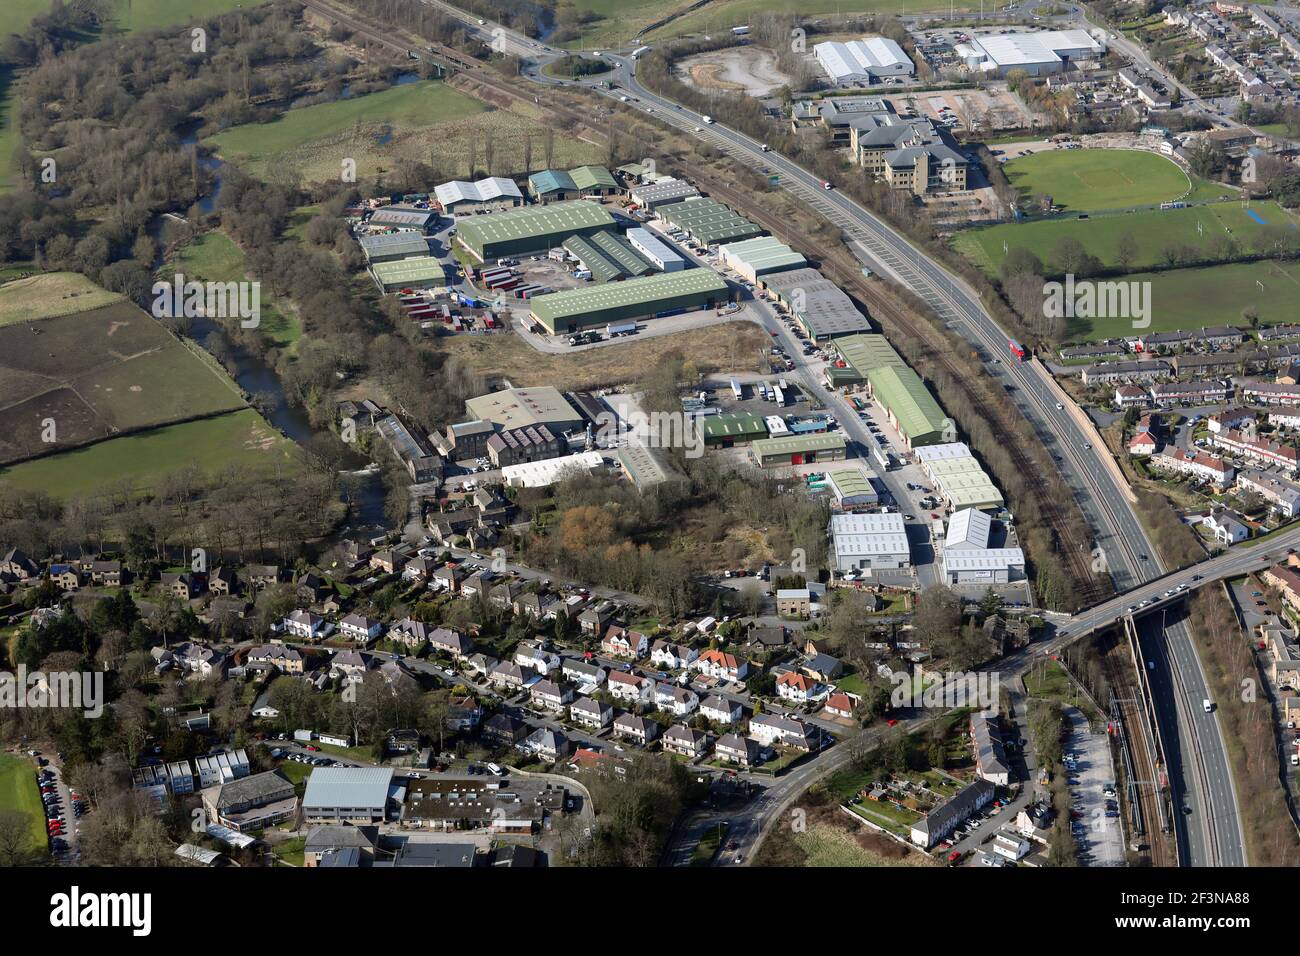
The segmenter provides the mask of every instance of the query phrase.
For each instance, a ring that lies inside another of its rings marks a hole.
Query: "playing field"
[[[12,809],[21,811],[31,817],[32,850],[43,854],[48,848],[46,832],[40,821],[45,818],[34,768],[30,761],[7,753],[0,753],[0,809]]]
[[[1192,185],[1186,173],[1170,159],[1151,152],[1115,149],[1075,149],[1042,151],[1010,161],[1002,167],[1011,184],[1026,198],[1049,194],[1055,203],[1068,211],[1106,210],[1171,201],[1184,196]]]
[[[170,264],[173,271],[181,273],[186,279],[217,282],[248,282],[244,252],[223,232],[215,231],[204,234],[184,247]],[[301,326],[296,316],[280,311],[266,301],[269,295],[264,285],[261,290],[260,329],[277,347],[284,349],[291,348],[301,335]]]
[[[1031,251],[1050,266],[1051,251],[1056,242],[1066,235],[1080,241],[1089,253],[1098,257],[1106,266],[1119,267],[1118,250],[1122,236],[1132,235],[1137,253],[1128,268],[1145,269],[1164,262],[1163,251],[1172,244],[1189,245],[1212,254],[1214,237],[1232,237],[1248,252],[1255,238],[1266,226],[1282,226],[1295,231],[1295,242],[1300,245],[1300,234],[1296,217],[1272,201],[1254,201],[1248,206],[1234,202],[1167,210],[1147,210],[1120,215],[1092,216],[1087,219],[1068,218],[1002,224],[957,232],[953,241],[955,248],[989,274],[995,274],[1009,251],[1018,247]]]
[[[50,451],[52,446],[71,448],[118,433],[247,407],[237,387],[211,358],[186,345],[135,304],[122,300],[98,308],[26,322],[16,321],[0,325],[0,462],[10,462]],[[38,303],[47,283],[33,282],[12,295]]]
[[[686,34],[721,30],[751,23],[755,18],[769,12],[793,12],[805,17],[830,16],[860,13],[914,14],[949,9],[949,5],[938,0],[928,3],[923,0],[829,0],[714,0],[698,10],[686,14],[647,35],[647,39],[668,38]],[[630,7],[628,19],[632,19],[643,4],[634,0],[581,0],[580,5]],[[660,4],[645,22],[652,22],[671,11],[689,6],[689,1],[668,5]],[[978,0],[955,0],[952,8],[956,10],[980,9]],[[627,32],[619,32],[617,36],[627,36]]]
[[[232,466],[251,477],[294,462],[296,447],[250,408],[204,420],[161,427],[0,470],[0,481],[22,489],[44,491],[59,498],[98,493],[127,479],[139,490],[151,489],[161,477],[193,464],[212,475]]]
[[[1150,282],[1151,324],[1145,331],[1163,331],[1198,328],[1219,324],[1247,326],[1241,312],[1248,307],[1257,310],[1261,326],[1296,321],[1295,303],[1300,296],[1300,263],[1264,261],[1245,264],[1227,264],[1203,268],[1132,274],[1121,281]],[[1130,317],[1071,321],[1068,338],[1070,342],[1089,342],[1135,334]]]

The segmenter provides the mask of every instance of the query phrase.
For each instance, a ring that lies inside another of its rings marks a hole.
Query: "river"
[[[301,444],[317,433],[304,409],[289,401],[282,383],[272,367],[260,358],[246,352],[230,340],[216,322],[205,317],[191,319],[188,335],[206,349],[212,336],[218,336],[223,341],[233,378],[246,394],[258,396],[260,409],[268,421],[288,438]],[[357,454],[345,463],[346,470],[340,472],[352,489],[351,512],[347,521],[330,536],[331,541],[348,537],[370,537],[388,530],[384,514],[386,491],[379,469],[369,469],[367,458]],[[211,189],[197,201],[204,213],[213,213],[223,185],[222,161],[214,156],[201,156],[200,165],[211,176]],[[164,232],[168,217],[160,214],[149,229],[161,251],[165,246]],[[196,122],[188,125],[182,132],[181,145],[198,147],[197,130],[201,124]],[[419,78],[414,74],[405,74],[396,81],[403,85]],[[344,85],[339,98],[350,96],[350,86]],[[161,257],[154,267],[162,266]],[[184,210],[172,214],[179,216]]]

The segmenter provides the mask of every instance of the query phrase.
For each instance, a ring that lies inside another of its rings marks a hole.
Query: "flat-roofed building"
[[[310,822],[348,822],[356,824],[382,823],[385,819],[393,776],[392,768],[358,767],[317,767],[308,779],[302,807],[304,819]]]
[[[552,386],[537,386],[524,388],[511,388],[468,399],[465,403],[467,413],[474,419],[490,422],[499,429],[504,430],[541,425],[545,425],[554,432],[565,433],[581,427],[583,423],[582,416],[568,401],[560,391]]]
[[[442,263],[434,257],[426,255],[376,263],[370,266],[370,273],[381,293],[388,294],[406,289],[419,290],[445,290],[450,285],[446,269]]]
[[[603,466],[605,460],[600,451],[578,453],[562,457],[510,465],[501,469],[502,480],[509,487],[547,487],[567,478],[590,473]]]
[[[910,549],[903,517],[897,513],[833,515],[828,529],[831,539],[832,561],[839,572],[852,572],[905,569],[910,566]]]
[[[358,241],[368,265],[411,258],[425,257],[429,255],[429,241],[421,234],[413,232],[394,232],[363,237]]]
[[[662,272],[675,272],[686,268],[687,264],[685,259],[647,229],[640,227],[635,227],[627,230],[625,237],[635,250]]]
[[[1022,70],[1030,76],[1040,76],[1063,72],[1073,64],[1100,60],[1106,48],[1086,30],[1076,29],[1061,31],[1021,32],[975,36],[970,40],[955,46],[956,53],[968,69],[987,75],[1002,76],[1013,70]]]

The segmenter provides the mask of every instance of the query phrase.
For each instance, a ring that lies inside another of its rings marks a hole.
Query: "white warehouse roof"
[[[831,527],[835,553],[839,556],[911,554],[902,514],[896,513],[867,514],[845,514],[831,516]]]
[[[946,551],[961,550],[987,550],[991,531],[991,518],[983,512],[973,508],[966,508],[956,512],[950,520],[944,546]]]
[[[980,69],[1012,69],[1016,67],[1060,63],[1063,57],[1099,56],[1105,48],[1085,30],[1068,30],[1025,33],[1007,33],[973,37],[958,53],[959,57],[973,54],[977,59],[986,59]]]
[[[860,40],[845,42],[826,41],[815,45],[814,54],[834,83],[852,82],[867,79],[877,74],[896,75],[902,73],[911,73],[914,68],[911,60],[894,40],[884,37],[867,37]]]
[[[508,487],[546,487],[566,477],[594,470],[603,463],[604,457],[600,452],[592,451],[557,458],[528,462],[506,466],[501,469],[501,475]]]
[[[506,197],[522,200],[522,195],[517,185],[513,180],[502,177],[490,177],[472,183],[463,181],[452,181],[435,186],[435,195],[439,203],[445,207],[463,201],[484,202]]]

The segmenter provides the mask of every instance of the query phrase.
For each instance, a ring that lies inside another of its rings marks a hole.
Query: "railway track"
[[[1170,812],[1164,792],[1153,783],[1157,778],[1151,749],[1145,732],[1139,699],[1140,692],[1133,675],[1131,658],[1124,643],[1120,638],[1118,629],[1113,628],[1098,640],[1099,659],[1103,674],[1111,691],[1113,704],[1122,723],[1131,758],[1133,777],[1126,781],[1127,796],[1136,798],[1143,827],[1142,841],[1147,847],[1146,854],[1153,867],[1175,867],[1179,865],[1173,834],[1164,831],[1163,826]]]
[[[762,208],[761,200],[706,170],[692,172],[695,178],[714,195],[822,265],[829,278],[867,304],[875,315],[898,334],[922,343],[931,362],[944,369],[969,408],[984,408],[986,418],[1012,458],[1057,542],[1071,542],[1079,533],[1070,521],[1064,503],[1073,499],[1067,490],[1053,486],[1045,477],[1051,470],[1026,451],[1000,402],[984,380],[972,381],[967,371],[952,357],[950,344],[924,319],[911,314],[904,306],[880,294],[864,281],[858,264],[847,248],[814,249],[803,236],[789,236],[788,224]],[[466,77],[517,103],[535,105],[536,95],[519,90],[486,65],[439,43],[401,39],[399,34],[374,27],[331,0],[300,0],[303,6],[388,49],[404,54],[429,50],[457,68]],[[1058,549],[1070,572],[1072,589],[1084,607],[1102,601],[1109,594],[1091,567],[1091,554],[1085,549],[1063,547]],[[869,242],[871,237],[825,204],[819,195],[805,197],[808,207],[854,242]],[[605,133],[591,128],[591,114],[567,106],[552,94],[545,103],[547,110],[602,138]],[[623,133],[633,132],[618,121],[619,111],[614,108],[609,126]],[[737,163],[749,164],[732,150],[721,150]],[[904,271],[909,268],[904,262],[895,266]]]

